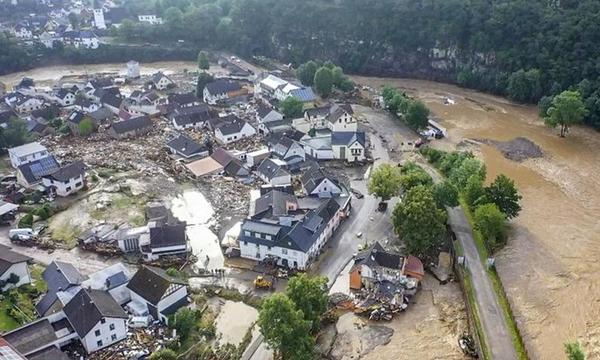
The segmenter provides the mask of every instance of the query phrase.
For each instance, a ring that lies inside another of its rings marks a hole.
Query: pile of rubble
[[[146,328],[130,329],[125,340],[117,343],[111,346],[89,355],[88,360],[104,360],[109,359],[113,360],[142,358],[166,346],[167,344],[176,340],[175,331],[167,328],[163,325],[152,325]],[[73,358],[79,358],[78,354],[71,354]]]

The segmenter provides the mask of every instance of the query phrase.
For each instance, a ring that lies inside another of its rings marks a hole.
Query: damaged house
[[[167,323],[169,315],[173,314],[180,308],[188,304],[188,296],[186,283],[170,276],[164,270],[154,267],[144,265],[140,267],[127,286],[130,291],[131,301],[127,306],[131,313],[137,316],[151,315],[154,319]]]

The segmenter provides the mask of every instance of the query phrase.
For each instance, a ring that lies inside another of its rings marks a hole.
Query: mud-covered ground
[[[518,218],[513,220],[508,246],[497,255],[497,266],[531,359],[564,359],[563,342],[580,340],[591,359],[600,358],[600,280],[599,274],[600,240],[600,135],[590,128],[574,127],[566,138],[560,138],[555,130],[545,127],[534,106],[515,105],[505,99],[434,82],[398,79],[382,79],[355,77],[355,81],[369,85],[377,89],[384,84],[391,84],[405,89],[425,101],[449,132],[449,139],[434,142],[435,147],[449,149],[465,144],[464,140],[487,139],[496,143],[524,138],[539,147],[543,155],[518,161],[510,160],[493,145],[467,145],[487,163],[488,181],[501,172],[514,179],[523,196],[523,210]],[[445,98],[454,99],[455,105],[444,105]]]

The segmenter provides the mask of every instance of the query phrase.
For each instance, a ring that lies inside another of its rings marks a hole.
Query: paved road
[[[477,303],[480,321],[484,331],[487,344],[492,356],[493,360],[513,360],[518,358],[512,341],[508,326],[486,270],[482,262],[475,244],[471,227],[465,215],[464,210],[460,207],[448,208],[449,218],[449,222],[463,249],[467,267],[471,274],[471,280],[475,289],[475,296]]]

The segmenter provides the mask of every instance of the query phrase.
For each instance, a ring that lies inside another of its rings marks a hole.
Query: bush
[[[36,209],[35,211],[35,215],[39,216],[42,220],[47,220],[51,215],[52,217],[52,210],[49,204],[44,204]]]
[[[495,204],[484,204],[477,207],[474,214],[475,227],[482,235],[487,248],[491,252],[500,249],[505,243],[506,220],[505,216]]]
[[[177,354],[172,350],[167,348],[163,348],[151,354],[149,358],[151,360],[176,360],[177,358]]]
[[[18,227],[21,228],[31,228],[33,224],[33,215],[29,213],[28,213],[19,220]]]

